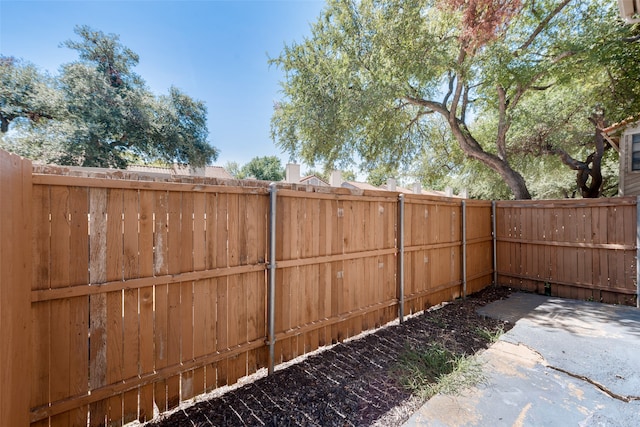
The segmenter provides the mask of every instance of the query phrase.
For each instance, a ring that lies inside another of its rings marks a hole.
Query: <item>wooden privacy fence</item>
[[[397,193],[376,191],[353,194],[350,190],[284,185],[277,188],[216,185],[203,178],[184,178],[182,182],[154,181],[128,172],[86,171],[36,166],[3,152],[2,159],[14,164],[9,177],[2,176],[13,208],[2,210],[2,223],[15,228],[7,232],[23,251],[5,261],[3,245],[2,297],[6,288],[17,291],[3,299],[2,316],[22,313],[24,328],[6,338],[14,354],[1,354],[16,369],[10,383],[0,384],[0,401],[19,402],[24,406],[7,409],[7,425],[116,425],[135,420],[147,420],[201,393],[236,382],[238,378],[378,326],[398,317],[456,297],[488,285],[492,276],[490,203],[417,196],[398,197]],[[270,223],[275,219],[275,255],[270,259]],[[24,262],[25,271],[7,270],[4,264]],[[274,289],[273,309],[268,308],[270,289]],[[2,332],[12,326],[3,319]],[[30,357],[17,357],[18,348]],[[20,382],[22,397],[13,387]]]
[[[0,355],[0,425],[116,425],[135,420],[147,420],[194,396],[237,381],[240,377],[381,325],[400,316],[485,288],[497,274],[499,283],[579,297],[622,295],[633,299],[634,273],[634,199],[533,203],[472,201],[374,191],[354,194],[348,190],[289,185],[241,187],[203,178],[160,179],[126,172],[76,170],[35,165],[0,150],[0,330],[4,341]],[[592,285],[602,294],[574,294],[567,290],[573,279],[583,290]]]
[[[549,295],[619,304],[638,305],[638,247],[637,240],[640,236],[636,197],[622,197],[613,199],[537,201],[496,201],[497,281],[501,284]]]

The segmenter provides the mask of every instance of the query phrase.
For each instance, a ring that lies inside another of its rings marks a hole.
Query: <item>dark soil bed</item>
[[[416,348],[436,343],[457,354],[471,355],[490,346],[489,338],[478,331],[497,331],[501,328],[506,330],[512,326],[496,320],[483,318],[476,313],[477,308],[495,300],[506,298],[510,292],[509,288],[492,286],[463,300],[458,300],[439,308],[408,319],[401,325],[389,326],[358,339],[339,344],[268,376],[209,400],[200,402],[147,425],[156,427],[183,426],[335,426],[402,425],[424,402],[414,396],[400,384],[397,373],[399,356],[409,347]]]

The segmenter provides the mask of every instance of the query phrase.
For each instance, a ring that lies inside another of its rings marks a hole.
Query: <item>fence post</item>
[[[277,186],[274,182],[269,185],[270,203],[270,212],[269,219],[270,223],[269,244],[269,262],[268,267],[269,271],[268,286],[268,305],[267,310],[268,320],[268,334],[267,341],[269,348],[269,358],[268,375],[274,373],[275,357],[275,297],[276,275],[276,210]]]
[[[400,324],[404,322],[404,221],[405,199],[404,194],[400,194],[398,199],[398,235],[397,243],[398,241],[398,288],[399,310],[398,316]]]
[[[467,215],[466,214],[466,201],[462,199],[461,206],[461,221],[462,231],[461,229],[462,237],[462,278],[463,294],[463,298],[466,298],[467,294],[467,257],[466,222]]]
[[[638,196],[636,202],[636,223],[637,221],[636,230],[636,293],[637,291],[636,300],[636,307],[640,308],[640,196]]]
[[[495,199],[492,203],[492,234],[493,266],[493,285],[497,287],[497,247],[496,212],[497,212]]]
[[[28,426],[30,422],[31,353],[30,340],[32,267],[31,261],[32,171],[32,163],[27,160],[0,150],[0,335],[3,341],[0,350],[0,426]]]

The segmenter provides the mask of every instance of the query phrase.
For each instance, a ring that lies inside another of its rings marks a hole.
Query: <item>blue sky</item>
[[[284,78],[281,71],[267,63],[268,57],[278,57],[285,44],[303,40],[310,32],[310,24],[316,21],[325,4],[325,0],[212,0],[162,1],[140,0],[116,1],[62,1],[0,0],[0,54],[22,58],[56,75],[60,65],[77,59],[76,52],[59,46],[65,40],[77,38],[73,31],[76,25],[88,25],[97,30],[120,35],[120,41],[140,56],[140,62],[135,71],[144,78],[151,90],[157,94],[166,93],[172,84],[192,97],[204,101],[208,109],[209,140],[221,153],[215,164],[223,165],[233,160],[241,165],[258,156],[278,155],[284,165],[289,158],[274,145],[269,134],[273,103],[281,98],[279,82]]]

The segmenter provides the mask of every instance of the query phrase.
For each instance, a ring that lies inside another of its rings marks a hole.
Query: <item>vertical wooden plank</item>
[[[139,191],[139,232],[138,237],[139,259],[139,277],[152,277],[154,272],[154,193],[150,191]],[[139,288],[139,376],[153,372],[154,366],[154,326],[153,322],[154,314],[154,290],[152,286]],[[143,422],[149,420],[153,417],[153,384],[148,384],[140,387],[138,421]]]
[[[193,247],[193,267],[194,271],[203,271],[206,267],[206,221],[205,217],[206,207],[206,196],[202,193],[195,193],[194,198]],[[208,297],[207,290],[208,281],[198,281],[193,284],[193,357],[195,358],[204,355],[204,347],[206,338],[205,333],[205,326],[204,305]],[[194,396],[198,395],[204,392],[205,388],[205,367],[198,367],[193,372],[193,378],[191,382],[192,392]]]
[[[541,215],[543,219],[541,229],[541,240],[545,242],[551,242],[552,210],[546,207]],[[546,281],[550,280],[551,274],[551,250],[549,244],[545,244],[544,249],[544,254],[543,263],[540,267],[541,275],[542,279],[546,282]]]
[[[505,249],[505,243],[500,239],[504,238],[505,221],[504,208],[499,202],[496,202],[495,215],[496,231],[495,229],[496,237],[496,258],[497,278],[497,285],[503,285],[503,279],[500,273],[504,272],[508,259]]]
[[[587,226],[590,231],[590,224],[587,224],[587,215],[588,209],[581,207],[576,210],[577,221],[576,226],[576,242],[582,245],[576,245],[577,257],[576,282],[582,285],[590,282],[590,278],[587,276],[592,273],[589,265],[588,267],[586,260],[590,253],[588,253],[584,246],[586,243],[590,243],[586,240],[586,232]],[[581,300],[585,300],[588,299],[588,291],[581,287],[576,288],[576,297]]]
[[[609,286],[609,274],[608,249],[601,249],[599,252],[600,273],[602,289]],[[599,210],[600,219],[599,224],[601,243],[609,243],[608,213],[609,209],[607,206],[602,206]]]
[[[632,292],[632,294],[624,298],[628,298],[626,303],[633,305],[637,295],[636,272],[636,250],[626,250],[624,253],[624,278],[623,282],[625,288]],[[627,247],[636,248],[637,222],[636,207],[635,204],[625,206],[623,238],[623,242]]]
[[[70,356],[70,313],[69,300],[59,299],[51,302],[51,315],[55,322],[51,332],[51,375],[50,380],[51,398],[53,402],[67,398],[70,394],[70,372],[69,368]],[[69,244],[70,230],[68,200],[70,190],[66,187],[56,186],[51,188],[51,288],[61,288],[69,285],[69,277],[70,259]],[[51,418],[51,425],[71,425],[70,413],[66,412]]]
[[[167,320],[168,324],[167,347],[167,362],[168,366],[178,368],[180,363],[181,338],[180,336],[182,328],[180,292],[182,288],[177,284],[171,284],[168,288],[168,315]],[[167,408],[170,410],[178,406],[180,401],[180,373],[175,374],[167,379]]]
[[[205,236],[205,253],[206,269],[212,269],[217,267],[217,260],[216,256],[217,246],[217,226],[218,216],[217,207],[219,194],[215,194],[207,193],[205,196],[205,225],[206,229]]]
[[[622,218],[619,218],[617,205],[608,208],[607,226],[608,232],[608,243],[619,243],[620,239],[619,224],[617,223],[622,221]],[[608,287],[616,287],[618,284],[618,269],[617,250],[608,250],[607,253],[609,280]],[[609,302],[617,302],[615,301],[606,301]]]
[[[50,305],[49,301],[32,304],[33,370],[31,392],[32,390],[31,403],[32,407],[49,403],[49,371]],[[50,248],[50,199],[48,186],[34,185],[33,190],[33,212],[32,216],[33,238],[32,246],[33,272],[33,289],[48,289],[50,285],[49,270]],[[5,174],[8,169],[4,169]],[[45,420],[47,425],[49,420]]]
[[[139,289],[125,289],[124,294],[124,320],[123,331],[124,335],[123,350],[123,379],[136,378],[139,372],[140,354],[140,342]],[[123,243],[124,259],[123,275],[125,279],[139,278],[139,237],[138,233],[139,227],[139,195],[137,190],[126,190],[123,196],[123,208],[124,218],[123,233],[124,239]],[[123,402],[123,423],[131,422],[139,418],[138,408],[139,388],[124,393]]]
[[[202,350],[207,354],[215,352],[217,348],[216,343],[216,333],[218,313],[217,310],[217,280],[213,279],[207,281],[201,294],[206,304],[196,307],[196,309],[205,309],[203,326],[204,330],[204,345]],[[217,250],[220,238],[217,234],[218,232],[218,194],[207,194],[205,199],[206,219],[205,225],[206,229],[205,243],[206,247],[206,269],[212,269],[217,267],[219,260],[217,256]],[[213,363],[205,366],[205,391],[210,391],[217,386],[217,364]]]
[[[294,258],[297,229],[291,226],[291,222],[294,221],[295,214],[294,205],[295,198],[291,197],[280,197],[278,200],[277,213],[277,256],[276,260],[289,260]],[[289,330],[293,326],[292,313],[292,307],[295,303],[291,291],[292,282],[291,277],[292,267],[280,270],[276,270],[276,334]],[[289,360],[292,358],[291,344],[292,339],[288,338],[279,340],[276,344],[276,363]]]
[[[89,225],[90,241],[90,248],[89,252],[90,262],[89,276],[91,285],[98,285],[107,281],[107,263],[105,251],[107,244],[107,190],[92,188],[89,196],[90,210],[90,221]],[[106,385],[107,361],[107,336],[106,332],[107,314],[107,302],[106,295],[102,293],[90,296],[90,336],[89,387],[93,390]],[[90,404],[90,426],[100,426],[106,424],[107,405],[105,400]]]
[[[28,425],[31,380],[24,377],[25,373],[30,373],[31,363],[30,321],[31,313],[30,293],[32,280],[31,249],[32,238],[31,231],[32,201],[31,162],[0,150],[0,237],[0,314],[0,334],[5,340],[0,350],[0,425],[13,426]]]
[[[265,273],[251,273],[246,275],[246,288],[247,330],[246,340],[251,341],[261,339],[266,339],[266,331],[265,316],[266,312]],[[247,215],[247,229],[252,230],[248,235],[250,248],[248,262],[253,265],[263,262],[264,249],[259,245],[266,245],[266,241],[262,237],[266,222],[261,220],[265,213],[266,206],[260,206],[260,195],[247,195],[246,207]],[[257,349],[248,352],[246,374],[253,374],[261,365],[260,355],[261,349]]]
[[[216,221],[215,227],[216,243],[215,251],[216,255],[215,265],[220,268],[229,266],[228,247],[233,244],[229,239],[228,219],[229,215],[228,200],[228,194],[217,194]],[[215,334],[216,338],[216,350],[223,350],[228,348],[228,336],[227,332],[228,318],[227,282],[229,278],[225,277],[214,279],[217,305],[216,328]],[[217,371],[216,386],[222,386],[227,384],[227,372],[228,362],[225,360],[218,362],[216,367]]]
[[[32,303],[31,309],[32,355],[31,382],[31,407],[46,405],[50,402],[49,395],[50,332],[51,327],[50,316],[50,301]],[[32,270],[34,290],[46,289],[50,287],[49,267],[50,253],[50,186],[38,185],[33,185],[32,220],[33,234],[32,243],[32,252],[33,266]],[[50,420],[46,419],[34,425],[40,426],[48,426]],[[9,239],[0,241],[0,245]],[[3,378],[10,378],[3,373]],[[10,259],[7,257],[0,257],[0,259]],[[3,224],[10,224],[4,220]],[[10,402],[9,398],[6,402]]]
[[[181,273],[181,252],[183,251],[181,230],[182,226],[182,198],[183,194],[180,192],[169,192],[168,197],[168,270],[169,274]],[[180,362],[181,344],[180,289],[180,284],[170,284],[168,287],[168,329],[167,352],[167,360],[168,366],[178,366]],[[178,372],[177,374],[167,378],[167,404],[169,410],[178,406],[180,398],[180,376]],[[188,252],[191,248],[185,248]]]
[[[244,213],[240,213],[240,195],[236,194],[229,194],[227,197],[227,206],[228,212],[227,216],[228,230],[228,241],[229,243],[227,247],[228,255],[228,266],[236,266],[241,265],[240,260],[241,239],[240,222],[240,218],[244,218]],[[244,201],[244,194],[242,198]]]
[[[249,213],[247,209],[247,194],[231,194],[228,199],[229,255],[230,265],[246,265],[249,260],[251,237],[247,230],[250,226]],[[229,277],[228,294],[228,342],[229,346],[247,343],[247,274]],[[228,372],[228,383],[233,384],[241,377],[246,375],[247,354],[243,353],[231,361]]]
[[[216,312],[215,299],[215,289],[212,293],[213,280],[209,279],[194,283],[194,357],[196,358],[215,352],[215,316]],[[194,394],[199,394],[209,389],[210,382],[215,388],[216,382],[216,375],[215,367],[206,366],[195,370],[194,375],[193,386]],[[213,374],[213,381],[209,378],[209,374]]]
[[[123,280],[124,263],[123,234],[123,190],[117,189],[108,189],[107,220],[107,244],[106,248],[107,266],[107,281]],[[122,380],[123,366],[123,324],[122,315],[123,305],[122,301],[123,291],[107,292],[107,379],[107,384],[112,384]],[[121,425],[122,415],[122,395],[113,395],[108,402],[108,423],[115,425]]]
[[[89,209],[88,190],[85,188],[71,187],[69,191],[70,230],[69,249],[70,253],[69,280],[71,285],[88,286],[89,280],[89,254],[88,215]],[[80,351],[76,349],[87,349],[89,344],[88,330],[89,316],[89,299],[86,295],[69,299],[70,327],[69,345],[71,350],[69,362],[70,380],[70,395],[82,395],[88,392],[88,367],[89,361],[86,351]],[[76,411],[70,411],[70,424],[76,426],[86,426],[89,407],[88,405],[80,405]]]
[[[570,243],[572,246],[566,248],[565,253],[565,272],[567,273],[566,282],[571,283],[578,281],[578,251],[575,245],[577,241],[577,228],[578,224],[582,219],[578,217],[578,213],[577,209],[573,207],[565,210],[565,228],[566,232],[565,237],[565,242]],[[568,296],[572,298],[579,297],[575,289],[569,291]]]
[[[525,277],[526,285],[531,291],[535,291],[537,287],[537,283],[534,279],[536,275],[535,271],[538,258],[539,245],[533,243],[536,238],[537,233],[536,228],[537,221],[536,220],[537,209],[532,208],[531,206],[527,205],[523,212],[521,225],[522,229],[523,253],[524,259],[522,263],[523,273]]]
[[[181,251],[180,272],[186,272],[194,271],[194,193],[186,192],[182,194],[181,235]],[[194,331],[193,316],[193,282],[184,282],[180,284],[180,313],[181,329],[180,333],[181,345],[181,349],[180,362],[188,362],[193,360],[193,335]],[[189,399],[194,396],[194,385],[193,370],[181,373],[180,396],[181,401]]]
[[[328,234],[331,226],[331,214],[329,206],[330,202],[322,199],[318,201],[318,222],[317,226],[318,234],[318,243],[317,252],[318,256],[324,256],[330,253],[330,235]],[[323,264],[318,266],[318,315],[319,319],[325,319],[329,317],[330,299],[328,300],[330,293],[330,279],[328,282],[327,270],[327,266]],[[324,327],[318,330],[318,346],[326,345],[327,341],[326,333],[328,328]]]
[[[332,214],[335,222],[331,228],[331,255],[343,254],[345,249],[344,241],[345,206],[343,200],[336,200],[331,202]],[[343,297],[342,293],[343,289],[344,264],[343,260],[331,263],[331,316],[332,318],[341,314],[340,302]],[[340,331],[340,327],[337,323],[331,326],[331,342],[335,343],[342,340],[344,337]]]
[[[169,210],[168,199],[168,193],[164,191],[155,192],[154,209],[154,275],[164,275],[168,274],[169,243],[168,238],[168,214]],[[159,370],[167,366],[168,326],[168,285],[155,285],[154,294],[155,311],[154,318],[154,337],[155,359],[155,369]],[[166,380],[157,380],[154,386],[154,402],[160,412],[167,411],[167,387]]]
[[[201,271],[207,268],[206,264],[207,260],[206,255],[206,249],[207,245],[206,236],[206,195],[202,193],[197,193],[193,195],[193,271]]]
[[[154,302],[155,301],[154,331],[155,337],[155,369],[159,370],[167,367],[168,363],[167,349],[168,345],[168,314],[169,310],[168,301],[168,285],[157,285],[155,288]],[[154,402],[160,412],[167,412],[167,381],[162,379],[155,382],[154,391]]]
[[[548,283],[551,287],[551,283],[557,278],[557,247],[551,244],[547,246],[545,254],[548,260],[548,272],[546,278],[545,287]],[[546,236],[546,240],[552,243],[556,241],[556,229],[557,225],[555,209],[549,207],[546,214],[547,227],[545,235]]]

